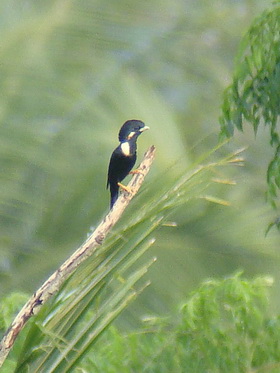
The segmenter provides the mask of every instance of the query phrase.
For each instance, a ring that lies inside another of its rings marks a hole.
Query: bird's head
[[[149,127],[145,125],[142,121],[138,120],[127,120],[123,125],[120,130],[119,135],[119,141],[122,142],[126,142],[130,140],[134,139],[136,140],[139,135],[144,131],[149,129]]]

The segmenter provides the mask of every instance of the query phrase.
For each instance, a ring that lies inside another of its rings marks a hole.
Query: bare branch
[[[70,256],[45,282],[33,295],[22,308],[5,334],[0,344],[0,367],[1,367],[13,345],[17,337],[29,319],[39,311],[43,304],[53,295],[58,292],[61,286],[75,270],[78,266],[94,253],[97,247],[102,244],[104,239],[110,230],[120,218],[122,214],[143,183],[145,177],[149,171],[155,155],[155,147],[151,146],[145,154],[143,160],[138,169],[140,172],[135,173],[132,179],[128,185],[130,192],[123,191],[110,212],[105,217],[88,239],[77,249],[75,253]]]

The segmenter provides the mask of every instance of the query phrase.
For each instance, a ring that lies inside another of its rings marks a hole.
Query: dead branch
[[[145,177],[149,171],[155,156],[155,147],[151,146],[145,154],[143,160],[138,168],[140,172],[135,174],[128,185],[130,192],[123,192],[116,202],[113,208],[105,217],[99,225],[86,241],[59,267],[31,297],[23,307],[14,320],[4,335],[0,345],[0,368],[9,353],[17,337],[29,319],[39,311],[43,304],[53,295],[58,292],[61,286],[75,270],[78,266],[94,253],[96,249],[103,241],[110,230],[120,218],[126,208],[141,186]]]

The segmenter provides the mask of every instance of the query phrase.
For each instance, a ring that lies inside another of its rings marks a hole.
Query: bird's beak
[[[151,129],[147,126],[144,126],[144,127],[140,129],[140,131],[141,133],[145,131]]]

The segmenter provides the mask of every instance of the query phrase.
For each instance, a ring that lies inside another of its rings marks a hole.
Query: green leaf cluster
[[[280,367],[280,317],[271,317],[268,312],[268,291],[272,284],[272,278],[260,277],[253,280],[246,280],[239,274],[220,280],[212,280],[206,281],[190,295],[189,299],[184,302],[176,316],[171,319],[167,318],[146,317],[141,330],[125,335],[113,327],[108,330],[97,345],[90,352],[81,366],[85,372],[147,372],[151,373],[164,372],[211,373],[228,372],[232,373],[263,372],[278,372]]]
[[[270,143],[275,151],[274,156],[267,169],[268,198],[274,207],[276,207],[276,199],[280,186],[280,142],[279,125],[280,103],[280,12],[279,1],[276,1],[273,7],[263,12],[252,24],[241,42],[236,59],[232,84],[225,90],[224,95],[222,108],[221,125],[221,135],[229,137],[233,135],[235,127],[242,132],[244,123],[250,123],[256,135],[261,124],[268,126],[270,133]]]

